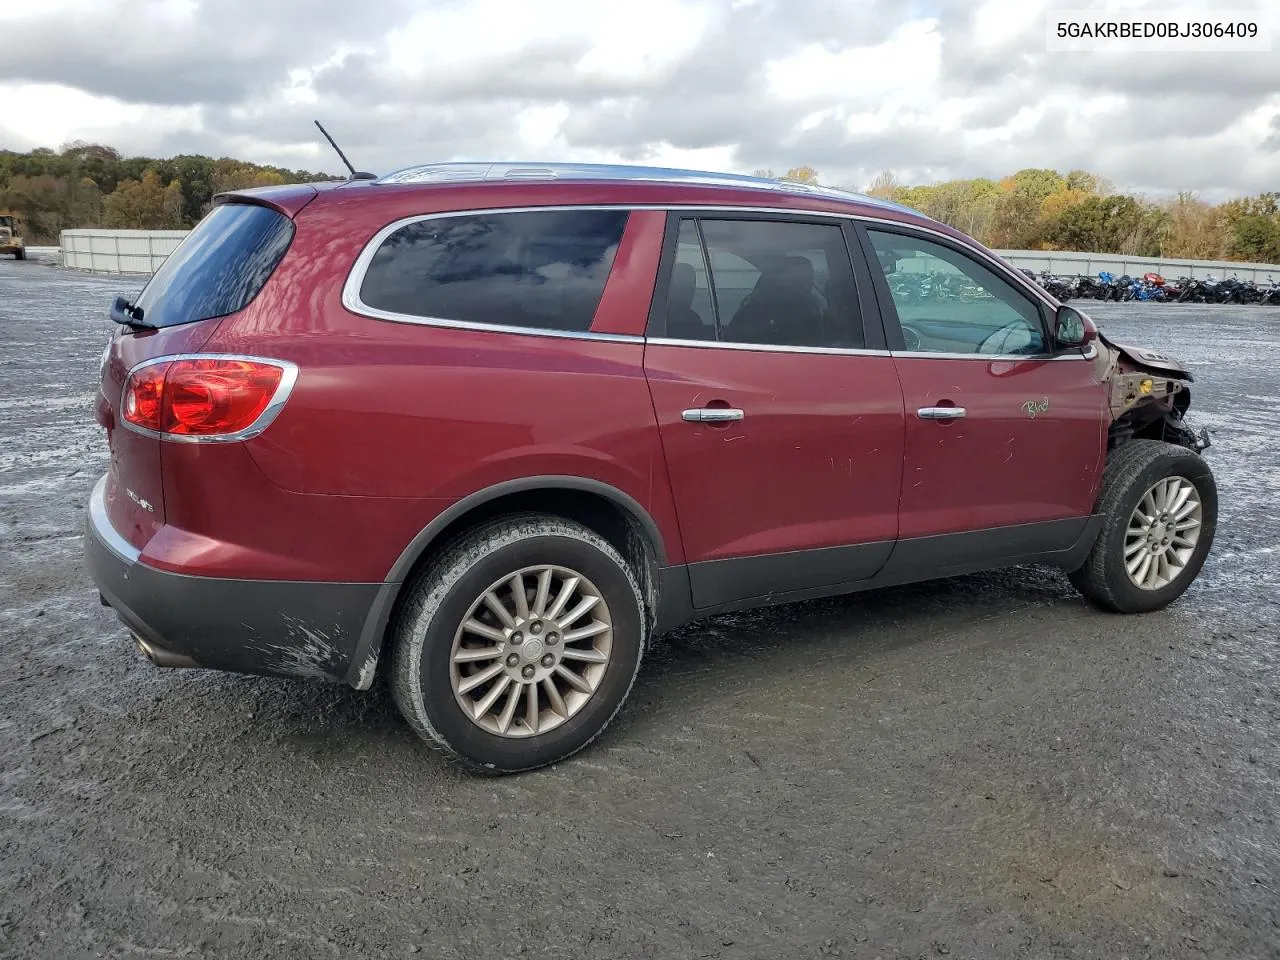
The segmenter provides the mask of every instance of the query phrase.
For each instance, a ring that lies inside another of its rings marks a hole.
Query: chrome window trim
[[[610,334],[587,331],[564,331],[547,328],[519,326],[452,320],[446,318],[424,317],[387,311],[365,305],[362,301],[358,307],[347,304],[344,291],[344,306],[351,312],[374,319],[421,326],[494,333],[514,334],[550,338],[608,342],[641,343],[645,338],[636,335]]]
[[[482,214],[496,215],[568,209],[596,211],[603,210],[757,214],[884,225],[918,232],[964,246],[966,254],[984,261],[1004,279],[1054,311],[1059,305],[1047,292],[998,258],[975,248],[951,235],[919,224],[849,212],[798,210],[780,207],[685,203],[659,204],[617,203],[597,204],[549,203],[509,207],[473,208],[407,216],[393,221],[377,231],[364,246],[350,268],[342,289],[341,300],[344,308],[354,314],[384,321],[450,329],[605,342],[649,343],[806,352],[832,351],[846,353],[842,348],[796,348],[749,344],[741,345],[695,340],[685,341],[672,338],[646,338],[642,335],[616,334],[470,322],[436,317],[424,317],[383,310],[364,303],[360,296],[360,290],[374,255],[389,236],[405,226],[426,220]],[[921,354],[886,351],[896,356],[924,356],[948,359],[1020,360],[1033,359],[1025,355]],[[1087,359],[1089,355],[1047,355],[1040,359],[1063,360]],[[880,351],[861,351],[875,356]]]
[[[114,527],[108,517],[105,500],[105,487],[110,474],[105,474],[99,478],[92,491],[88,503],[89,518],[91,525],[106,547],[120,559],[130,564],[137,563],[141,555],[141,551],[126,540]]]
[[[484,323],[435,317],[425,317],[385,310],[369,305],[362,300],[360,291],[372,260],[383,243],[394,233],[406,226],[423,221],[465,216],[510,214],[564,209],[585,210],[632,210],[638,208],[627,204],[548,204],[536,206],[468,209],[404,217],[384,226],[368,241],[352,265],[343,286],[341,298],[343,306],[351,313],[385,321],[451,329],[526,335],[557,338],[636,343],[643,342],[643,336],[599,333],[590,331],[570,331],[548,328]]]
[[[794,345],[778,345],[682,339],[678,338],[656,337],[646,339],[647,345],[658,346],[707,348],[730,350],[741,350],[757,352],[817,354],[822,355],[891,356],[891,351],[855,348],[813,347]]]
[[[299,374],[297,365],[289,361],[251,355],[223,353],[183,353],[155,357],[135,364],[125,375],[120,397],[117,418],[124,428],[141,435],[169,442],[188,443],[229,443],[252,439],[266,430],[279,414],[292,392]],[[252,361],[277,367],[283,371],[281,380],[266,407],[249,426],[235,433],[212,436],[173,435],[137,426],[124,418],[124,397],[131,377],[138,370],[160,363],[201,359]]]
[[[838,348],[739,343],[661,337],[647,339],[646,343],[653,346],[684,347],[778,353],[860,356],[877,356],[914,359],[933,359],[996,362],[1020,361],[1025,362],[1055,362],[1093,359],[1097,352],[1092,344],[1086,353],[1063,355],[1039,354],[1034,355],[1018,354],[937,353],[921,351],[899,351],[858,348]]]
[[[1051,362],[1090,360],[1097,354],[1092,344],[1087,352],[1066,354],[988,354],[966,353],[934,353],[923,351],[895,351],[892,356],[913,359],[932,359],[1002,361]]]

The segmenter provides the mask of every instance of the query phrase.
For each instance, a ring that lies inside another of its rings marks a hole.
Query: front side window
[[[361,283],[360,300],[369,307],[411,317],[564,331],[583,332],[590,328],[628,218],[625,210],[554,210],[466,215],[431,218],[410,223],[389,235],[376,252]]]
[[[988,268],[953,248],[914,236],[874,230],[867,231],[887,282],[908,351],[928,353],[990,355],[1032,355],[1046,353],[1046,339],[1039,309],[1034,302]]]
[[[684,340],[716,340],[727,343],[830,348],[862,348],[865,343],[850,260],[842,229],[836,225],[770,220],[686,220],[680,226],[666,309],[667,337]]]

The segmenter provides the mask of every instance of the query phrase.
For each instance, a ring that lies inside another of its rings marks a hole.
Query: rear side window
[[[666,337],[683,340],[717,340],[716,313],[711,299],[709,276],[696,222],[692,220],[684,220],[680,224],[675,257],[669,285],[666,312]]]
[[[858,349],[866,346],[852,267],[843,232],[839,225],[779,220],[684,220],[680,225],[667,299],[666,336],[673,339],[781,346]]]
[[[440,217],[409,223],[387,237],[373,256],[360,287],[360,300],[371,308],[411,317],[576,332],[589,330],[627,222],[627,211],[566,209]]]
[[[147,323],[163,327],[228,315],[246,307],[264,286],[286,252],[294,234],[292,220],[276,211],[259,205],[225,203],[213,208],[164,262],[136,300]]]

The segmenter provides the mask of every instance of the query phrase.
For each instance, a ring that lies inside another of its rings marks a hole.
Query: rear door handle
[[[929,420],[948,420],[966,417],[966,408],[953,406],[944,407],[923,407],[918,409],[917,415],[920,419]]]
[[[721,408],[709,407],[684,410],[681,415],[683,420],[689,422],[721,422],[740,421],[745,417],[744,410],[732,408]]]

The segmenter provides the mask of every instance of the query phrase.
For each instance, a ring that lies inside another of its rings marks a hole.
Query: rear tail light
[[[146,366],[130,374],[125,387],[122,414],[126,422],[145,429],[159,431],[161,427],[161,401],[168,364],[161,363]]]
[[[177,439],[200,440],[238,440],[257,435],[272,421],[287,398],[297,377],[297,368],[288,362],[255,358],[210,355],[165,358],[137,367],[128,376],[123,393],[121,418],[135,429]]]

